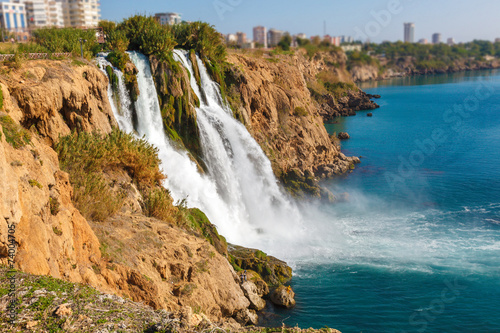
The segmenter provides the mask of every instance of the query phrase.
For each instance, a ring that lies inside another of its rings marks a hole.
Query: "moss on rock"
[[[288,282],[292,277],[292,269],[283,261],[271,256],[269,256],[260,250],[247,248],[235,245],[231,245],[228,247],[229,255],[229,260],[232,265],[237,271],[242,270],[251,270],[255,272],[270,286],[276,286]]]

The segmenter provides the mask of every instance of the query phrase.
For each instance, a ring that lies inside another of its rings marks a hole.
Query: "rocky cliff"
[[[314,196],[330,196],[318,187],[316,179],[345,173],[352,169],[359,159],[355,157],[348,157],[341,153],[337,140],[329,136],[323,124],[324,120],[348,113],[351,108],[356,109],[354,101],[370,103],[369,99],[352,84],[349,74],[345,69],[345,55],[341,53],[321,53],[309,59],[300,49],[292,55],[259,56],[240,54],[232,54],[227,58],[232,67],[226,75],[226,79],[240,97],[232,104],[250,132],[261,146],[272,163],[275,174],[284,181],[285,185],[295,194],[305,193]],[[350,85],[337,97],[317,82],[322,80],[343,88],[346,81]]]
[[[213,237],[219,237],[206,223],[199,227],[203,235],[191,228],[180,228],[169,222],[144,215],[144,200],[132,178],[133,173],[122,165],[102,172],[107,185],[125,196],[124,204],[118,213],[102,221],[86,220],[74,204],[73,188],[67,173],[61,170],[57,154],[53,148],[59,137],[77,131],[109,133],[116,124],[107,97],[108,79],[93,64],[68,61],[27,61],[18,68],[5,66],[0,69],[0,176],[0,264],[8,265],[8,230],[13,228],[17,250],[13,259],[15,268],[31,274],[46,275],[91,285],[99,290],[124,296],[158,309],[163,308],[175,312],[187,308],[200,310],[209,321],[219,322],[231,320],[234,325],[256,323],[257,317],[239,284],[237,275]],[[172,208],[172,220],[183,214]]]

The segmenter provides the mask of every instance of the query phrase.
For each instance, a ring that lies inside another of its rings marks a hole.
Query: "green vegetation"
[[[287,32],[281,39],[278,45],[283,51],[289,51],[292,42],[292,38],[291,37]]]
[[[395,42],[397,43],[386,42],[379,44],[372,44],[364,45],[361,56],[364,61],[368,61],[367,56],[368,52],[375,56],[386,59],[387,63],[386,67],[401,66],[407,61],[414,65],[417,70],[426,70],[435,71],[453,69],[459,63],[468,66],[474,66],[485,60],[487,56],[500,57],[500,43],[492,43],[489,41],[475,40],[471,42],[457,44],[451,46],[443,43],[439,44],[424,44]],[[349,55],[349,62],[355,65],[358,60],[354,52]]]
[[[164,26],[160,24],[151,16],[136,15],[125,20],[116,26],[116,30],[109,31],[109,35],[125,36],[129,42],[128,49],[139,51],[147,55],[153,55],[161,60],[165,60],[177,43],[176,42],[169,26]],[[123,37],[118,37],[116,38],[120,39]]]
[[[33,37],[34,41],[38,46],[38,52],[44,51],[50,53],[70,52],[76,55],[80,55],[80,39],[84,40],[83,45],[84,56],[88,58],[95,56],[95,54],[101,50],[101,47],[98,43],[93,29],[85,30],[74,28],[43,28],[33,31]]]
[[[162,187],[157,187],[150,190],[148,194],[144,196],[143,207],[143,212],[146,216],[153,217],[172,223],[174,222],[174,217],[177,211],[173,205],[173,201],[168,190]]]
[[[19,125],[15,123],[11,117],[7,115],[0,115],[0,124],[2,127],[2,131],[4,135],[7,142],[13,147],[17,149],[25,146],[30,143],[31,137],[30,133],[25,129]]]
[[[297,116],[307,116],[308,114],[308,112],[302,107],[295,107],[294,111],[294,115]]]
[[[104,171],[125,170],[142,191],[159,184],[165,177],[159,170],[160,161],[157,155],[157,150],[144,139],[135,139],[133,135],[124,133],[115,128],[109,135],[103,135],[96,133],[75,132],[70,135],[61,138],[55,147],[62,169],[70,174],[70,180],[74,187],[73,199],[77,207],[87,219],[102,220],[113,214],[121,207],[124,198],[122,190],[113,191],[103,176]]]
[[[347,69],[350,70],[355,67],[358,66],[368,65],[372,66],[379,67],[380,65],[378,60],[372,57],[365,52],[362,52],[355,51],[351,52],[346,53],[348,56]]]
[[[62,232],[58,227],[54,226],[53,229],[54,234],[58,235],[56,236],[61,236],[63,233]]]
[[[55,215],[54,216],[58,214],[60,207],[60,205],[58,200],[52,197],[49,197],[49,204],[51,215]]]
[[[40,189],[44,188],[42,187],[44,186],[40,184],[37,180],[31,179],[29,181],[28,179],[28,184],[29,182],[30,186],[35,187],[35,186],[39,188]]]
[[[202,237],[208,240],[211,245],[213,245],[218,252],[223,255],[227,255],[227,242],[225,238],[221,235],[218,232],[215,225],[212,224],[204,213],[200,210],[196,208],[187,209],[182,203],[178,205],[179,211],[178,220],[180,221],[180,225],[184,224],[184,229],[194,232],[198,236]]]
[[[319,55],[320,52],[331,52],[335,53],[340,52],[340,48],[325,41],[321,41],[318,37],[312,41],[308,39],[302,39],[298,38],[297,41],[299,48],[305,49],[307,54],[310,59],[312,59]]]
[[[204,60],[207,59],[212,62],[219,63],[219,64],[225,62],[226,54],[226,47],[222,35],[216,31],[214,27],[204,22],[196,21],[198,22],[176,24],[171,27],[171,30],[177,43],[180,48],[188,50],[193,50],[199,54],[200,58]]]

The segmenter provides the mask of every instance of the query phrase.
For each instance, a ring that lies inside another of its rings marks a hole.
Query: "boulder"
[[[66,304],[62,304],[57,307],[54,313],[56,316],[61,318],[64,317],[68,317],[72,315],[73,313],[71,306],[69,303],[64,303]]]
[[[239,324],[244,325],[257,325],[258,323],[258,317],[257,313],[253,310],[247,309],[242,309],[241,311],[237,312],[237,313],[234,317],[234,318]]]
[[[367,114],[368,117],[372,117],[374,115],[371,113],[372,112],[368,113]]]
[[[295,294],[290,286],[286,286],[282,285],[275,289],[271,295],[271,301],[276,305],[288,308],[293,308],[291,307],[295,306],[295,302],[294,298]]]
[[[350,135],[346,132],[339,132],[337,136],[340,140],[345,140],[350,139]]]
[[[259,311],[263,309],[267,303],[258,295],[258,291],[256,285],[252,282],[247,280],[243,283],[242,283],[241,287],[245,296],[250,302],[250,308]]]
[[[251,270],[247,270],[247,280],[252,281],[255,285],[257,289],[257,294],[261,297],[262,297],[269,294],[269,287],[267,283],[263,280],[259,274]]]

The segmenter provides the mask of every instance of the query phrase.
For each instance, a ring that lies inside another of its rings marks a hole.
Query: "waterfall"
[[[111,66],[115,75],[118,77],[118,94],[117,98],[113,98],[115,93],[113,90],[110,82],[107,90],[110,103],[112,110],[121,130],[128,133],[134,132],[132,117],[132,109],[131,107],[132,103],[125,85],[122,72],[113,66],[110,62],[105,59],[107,55],[106,53],[102,53],[96,58],[99,69],[107,75],[106,70],[106,66]],[[116,101],[119,101],[120,105],[115,105]]]
[[[219,232],[227,238],[229,242],[256,247],[275,253],[278,248],[284,249],[274,241],[279,238],[285,240],[295,236],[291,230],[301,233],[301,215],[293,203],[283,194],[271,168],[271,164],[260,147],[242,124],[233,118],[231,110],[223,104],[218,85],[211,80],[202,62],[197,58],[201,79],[201,91],[194,78],[192,65],[185,51],[174,50],[174,58],[184,66],[191,74],[191,86],[201,102],[200,107],[196,109],[203,157],[208,169],[208,174],[200,174],[196,165],[189,157],[187,152],[176,150],[164,132],[159,103],[148,59],[142,54],[135,52],[128,53],[138,70],[137,77],[140,93],[135,105],[137,120],[135,132],[139,137],[144,137],[152,144],[158,148],[162,171],[168,176],[163,185],[170,190],[174,200],[186,200],[187,206],[200,208],[217,227]],[[130,100],[124,86],[122,73],[114,68],[119,82],[120,107],[113,106],[112,89],[108,87],[108,92],[113,111],[121,129],[128,132],[134,131],[130,107]],[[97,64],[106,66],[110,64],[104,58],[100,57]],[[202,90],[207,98],[201,98]]]

